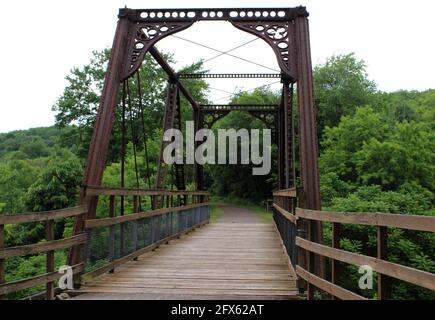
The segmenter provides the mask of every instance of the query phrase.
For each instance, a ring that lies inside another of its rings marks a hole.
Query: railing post
[[[138,221],[136,220],[131,222],[133,223],[132,237],[134,249],[132,250],[135,251],[138,249],[138,243],[137,239],[138,239],[137,225]],[[133,213],[135,213],[139,212],[139,205],[138,201],[139,199],[137,195],[134,195],[133,198]],[[132,260],[137,261],[138,259],[138,257],[136,257]]]
[[[387,227],[377,226],[377,259],[387,260],[388,251],[387,246]],[[390,299],[389,284],[389,277],[378,272],[378,299],[382,300],[386,300]]]
[[[304,269],[307,269],[307,253],[304,249],[300,248],[298,248],[298,265]],[[306,240],[307,236],[305,227],[305,223],[303,219],[298,219],[296,224],[297,230],[297,236]],[[299,289],[300,292],[307,290],[307,282],[302,279],[303,278],[298,278],[297,285]]]
[[[341,224],[339,223],[333,223],[332,226],[332,247],[335,248],[339,249],[340,247],[340,242]],[[340,268],[339,267],[339,261],[332,259],[332,264],[331,268],[332,278],[331,282],[338,285],[339,283]],[[334,301],[336,298],[333,296]]]
[[[0,285],[5,283],[5,259],[0,259]],[[2,224],[0,224],[0,251],[2,251],[4,247],[4,225]],[[0,300],[2,300],[4,299],[4,295],[1,295],[0,293]]]
[[[54,250],[53,250],[46,252],[46,271],[47,273],[51,273],[55,271],[55,265],[54,254],[55,254]],[[46,233],[47,241],[50,241],[54,240],[54,220],[47,220],[46,225]],[[54,282],[47,282],[46,287],[46,299],[51,301],[54,297]]]
[[[115,252],[115,225],[111,225],[113,226],[110,226],[109,243],[109,259],[110,261],[114,260]],[[109,217],[111,218],[115,217],[115,197],[116,196],[112,195],[109,198]],[[109,269],[109,273],[113,273],[115,269],[111,269],[110,271]]]

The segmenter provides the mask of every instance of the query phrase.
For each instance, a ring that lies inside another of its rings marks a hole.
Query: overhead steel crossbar
[[[226,105],[223,104],[219,105],[201,105],[199,106],[201,111],[206,112],[232,111],[259,111],[272,112],[276,112],[278,111],[279,105],[269,104],[228,104]]]
[[[303,15],[308,17],[308,13],[305,7],[298,7],[294,8],[248,8],[226,9],[219,8],[211,9],[152,9],[138,9],[134,10],[130,9],[120,9],[120,17],[124,17],[127,16],[130,21],[137,22],[147,22],[151,21],[156,22],[160,21],[164,22],[168,21],[175,22],[198,21],[204,20],[215,21],[240,21],[257,19],[263,21],[287,21],[290,19]]]
[[[178,74],[178,79],[189,79],[210,78],[281,78],[282,75],[278,73],[263,73],[231,74],[216,74],[200,73],[198,74]]]

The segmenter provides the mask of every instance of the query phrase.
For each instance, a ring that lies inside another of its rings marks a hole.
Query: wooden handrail
[[[313,273],[312,267],[305,269],[306,260],[301,261],[302,265],[296,266],[297,275],[310,284],[340,299],[357,299],[364,298],[341,287],[337,284],[339,271],[338,262],[342,262],[357,266],[368,265],[372,267],[374,271],[378,273],[378,298],[383,299],[389,299],[389,277],[403,281],[431,290],[435,291],[435,274],[387,261],[388,248],[387,237],[387,228],[396,228],[427,232],[435,232],[435,217],[431,216],[412,215],[385,213],[355,212],[330,212],[297,208],[293,214],[281,207],[281,203],[287,204],[282,200],[297,196],[297,189],[289,189],[275,192],[276,199],[273,205],[276,211],[290,221],[302,225],[308,220],[333,223],[333,243],[331,247],[296,236],[296,246],[300,248],[300,257],[314,259],[313,254],[332,259],[332,282],[323,279]],[[346,251],[340,249],[340,224],[351,224],[372,226],[377,228],[377,257],[371,257]]]
[[[204,191],[180,191],[158,190],[132,189],[128,188],[119,188],[96,186],[85,186],[86,196],[99,196],[103,195],[108,196],[168,196],[172,195],[177,196],[187,195],[200,196],[209,196],[210,194]]]
[[[295,215],[285,210],[281,207],[278,205],[274,203],[273,206],[274,208],[288,220],[292,222],[294,224],[296,224],[297,218]]]
[[[12,247],[7,247],[0,250],[0,259],[10,258],[11,257],[22,256],[41,253],[50,251],[55,250],[68,248],[72,246],[84,243],[86,240],[86,234],[81,234],[70,237],[58,240],[54,240],[41,243]]]
[[[10,215],[0,215],[0,300],[7,294],[46,283],[46,299],[53,299],[54,295],[54,282],[63,275],[55,271],[55,263],[54,258],[55,250],[71,248],[73,246],[85,243],[87,238],[86,234],[79,234],[66,238],[54,240],[54,228],[55,220],[71,217],[76,217],[87,213],[87,207],[84,205],[70,208],[57,210]],[[30,255],[44,253],[47,255],[46,262],[46,273],[29,278],[6,283],[5,280],[5,259],[13,257]],[[31,223],[32,222],[45,222],[46,226],[46,241],[34,244],[24,245],[12,247],[4,247],[4,225],[13,224]],[[75,274],[84,271],[84,263],[80,263],[72,267]]]
[[[297,246],[311,252],[336,260],[357,266],[368,265],[372,267],[373,271],[422,287],[435,291],[435,274],[404,266],[379,259],[330,247],[323,245],[297,237],[296,242]]]
[[[366,298],[361,296],[341,287],[319,277],[311,273],[297,265],[295,270],[298,276],[302,277],[306,281],[312,284],[318,288],[340,299],[345,300],[367,300]]]
[[[0,225],[11,224],[16,224],[54,220],[68,217],[77,216],[83,214],[87,212],[87,206],[78,206],[76,207],[70,208],[43,212],[27,213],[12,215],[0,215]]]
[[[289,197],[296,198],[297,196],[297,188],[291,188],[289,189],[281,190],[273,192],[273,196]]]
[[[418,231],[435,232],[435,217],[431,216],[406,215],[400,214],[374,213],[356,213],[328,212],[296,208],[296,217],[312,220],[348,224],[355,224],[375,226],[393,227]]]
[[[85,229],[90,229],[98,227],[105,227],[114,225],[130,221],[132,221],[149,217],[157,216],[173,212],[174,213],[188,210],[201,207],[207,206],[210,204],[207,202],[202,203],[184,206],[175,207],[169,208],[165,208],[136,213],[131,214],[122,216],[111,217],[107,218],[96,219],[86,220],[85,223]]]
[[[25,279],[15,281],[6,283],[0,285],[0,295],[4,295],[43,284],[55,281],[62,277],[62,274],[58,272],[52,272],[44,274]],[[84,263],[79,264],[71,267],[74,275],[81,272],[84,271]]]

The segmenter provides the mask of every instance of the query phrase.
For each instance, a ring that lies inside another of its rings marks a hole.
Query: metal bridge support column
[[[83,185],[100,185],[102,179],[113,122],[117,101],[116,101],[121,79],[127,52],[127,42],[130,25],[128,19],[124,16],[119,16],[119,18],[107,71],[105,78],[103,90],[100,102],[88,155]],[[76,222],[74,228],[74,234],[78,234],[83,232],[83,220],[95,218],[97,203],[98,199],[96,197],[86,198],[84,191],[81,192],[81,204],[87,204],[88,210],[86,217],[79,217]],[[69,260],[69,265],[74,265],[83,261],[82,252],[82,246],[76,246],[71,249]]]
[[[318,161],[318,152],[317,139],[316,120],[313,93],[313,83],[308,21],[307,14],[303,14],[295,19],[296,42],[297,52],[297,86],[298,102],[299,124],[300,158],[300,171],[303,191],[300,205],[304,208],[315,210],[321,210],[320,187]],[[323,238],[321,222],[309,222],[307,235],[309,240],[321,243]],[[323,264],[323,260],[318,257],[314,258],[310,255],[307,262],[310,270],[322,276],[324,272]],[[308,292],[309,298],[312,298],[313,289],[309,285]]]
[[[201,191],[205,190],[204,189],[204,177],[203,166],[199,164],[195,161],[194,165],[195,169],[196,190]],[[199,108],[195,108],[193,112],[194,126],[194,136],[196,136],[196,134],[200,129],[204,128],[204,114]],[[200,143],[195,141],[194,146],[195,144],[195,152]]]

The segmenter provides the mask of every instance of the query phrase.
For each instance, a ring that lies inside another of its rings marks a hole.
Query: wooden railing
[[[55,270],[55,263],[54,256],[55,250],[66,249],[84,243],[86,239],[85,235],[77,235],[62,239],[54,240],[54,226],[55,220],[82,215],[86,212],[86,206],[80,206],[62,210],[34,213],[11,215],[0,215],[0,299],[8,294],[40,285],[46,284],[46,299],[52,299],[54,295],[54,282],[63,275]],[[7,258],[37,254],[46,253],[46,273],[29,278],[5,283],[5,263]],[[46,241],[41,243],[25,245],[13,247],[4,247],[4,226],[14,224],[30,223],[32,222],[46,222]],[[84,265],[82,263],[71,267],[74,274],[84,271]]]
[[[86,197],[108,197],[109,203],[108,217],[84,220],[84,225],[88,235],[88,242],[86,256],[86,272],[82,277],[82,283],[86,283],[96,276],[106,272],[113,272],[116,267],[128,261],[137,259],[137,257],[179,236],[205,224],[209,222],[209,193],[203,192],[148,190],[94,187],[87,186],[86,191]],[[126,203],[128,197],[132,197],[132,212],[116,212],[116,203]],[[150,197],[151,208],[145,210],[140,206],[141,198]],[[166,208],[153,208],[158,203],[163,204]],[[101,252],[106,253],[101,256]]]
[[[339,262],[357,266],[370,266],[374,272],[378,272],[378,299],[389,299],[389,277],[397,279],[431,290],[435,291],[435,274],[387,261],[387,228],[398,228],[426,232],[435,232],[435,217],[397,214],[375,213],[343,213],[318,211],[296,208],[295,203],[296,192],[291,193],[287,190],[274,193],[274,211],[275,221],[286,221],[294,226],[293,233],[285,234],[290,228],[280,233],[283,239],[290,237],[288,252],[291,258],[299,257],[295,270],[298,276],[306,282],[338,299],[355,300],[360,300],[365,298],[340,286],[339,279],[340,271]],[[350,252],[340,249],[340,230],[342,224],[351,224],[373,226],[377,228],[377,257],[372,257]],[[332,224],[332,247],[331,247],[308,240],[302,226],[307,221],[315,221],[328,222]],[[331,282],[313,273],[313,266],[306,263],[309,259],[305,258],[308,254],[321,256],[331,259]]]
[[[84,217],[87,212],[86,206],[82,206],[60,210],[34,213],[10,215],[0,215],[0,299],[11,293],[41,285],[46,283],[45,299],[53,299],[55,290],[54,283],[63,275],[55,270],[54,250],[69,249],[74,246],[81,246],[85,249],[82,262],[71,267],[74,274],[79,276],[84,283],[93,277],[108,271],[112,271],[118,266],[181,235],[209,222],[209,194],[205,192],[150,190],[96,187],[85,187],[84,194],[88,197],[109,197],[109,203],[108,217],[84,220],[85,232],[62,239],[54,239],[54,221],[70,217]],[[46,252],[46,273],[29,278],[5,283],[6,259],[13,257],[32,255]],[[5,225],[28,223],[33,222],[46,222],[46,241],[34,244],[12,247],[5,247]],[[90,264],[89,254],[94,244],[100,249],[106,263],[97,266]],[[116,239],[117,235],[126,235],[126,224],[132,224],[131,237],[133,248],[129,251],[124,248],[124,238]],[[120,198],[124,206],[128,197],[132,197],[133,208],[131,213],[117,210],[115,197]],[[164,208],[141,210],[141,198],[150,196],[154,207],[158,201]],[[149,243],[141,246],[139,228],[147,224],[150,235]],[[93,239],[97,233],[107,235],[107,239]],[[107,242],[108,246],[98,244],[102,240]],[[116,248],[122,248],[120,254],[115,254]]]

